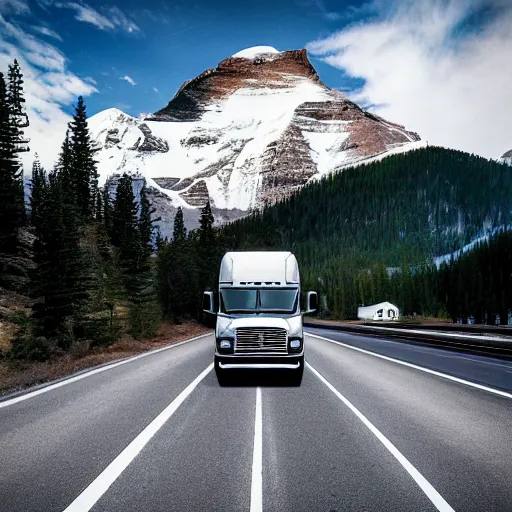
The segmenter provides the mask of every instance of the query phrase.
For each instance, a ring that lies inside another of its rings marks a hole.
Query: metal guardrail
[[[409,343],[415,343],[442,349],[488,356],[512,361],[512,339],[509,340],[483,336],[484,332],[480,330],[478,335],[466,335],[458,333],[431,331],[420,332],[425,329],[418,329],[414,326],[406,326],[388,325],[384,326],[343,324],[342,323],[316,322],[304,318],[303,327],[320,328],[370,336],[381,336]]]
[[[484,334],[489,334],[512,337],[512,326],[486,325],[462,324],[452,323],[454,324],[420,324],[401,322],[389,321],[391,322],[366,322],[357,325],[380,327],[384,328],[405,329],[424,330],[446,332],[471,333],[483,335]]]

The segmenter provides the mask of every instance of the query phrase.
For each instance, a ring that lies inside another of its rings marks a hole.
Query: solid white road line
[[[190,384],[176,397],[174,401],[155,418],[106,468],[63,512],[88,512],[104,494],[159,430],[213,368],[213,362]]]
[[[434,505],[439,512],[454,512],[454,510],[435,489],[423,476],[383,434],[346,398],[338,391],[316,370],[309,364],[309,363],[305,363],[319,379],[348,407],[363,423],[377,438],[404,468],[410,475]]]
[[[507,398],[512,399],[512,394],[507,392],[456,377],[411,363],[400,360],[361,348],[352,346],[348,344],[306,332],[306,335],[311,337],[320,339],[332,343],[379,358],[399,364],[427,373],[481,390]]]
[[[71,383],[78,381],[91,376],[114,368],[151,355],[174,348],[176,347],[207,336],[211,336],[211,333],[207,333],[178,343],[150,351],[104,366],[80,374],[36,390],[16,397],[11,399],[0,401],[0,409],[20,402],[34,397]]]
[[[255,422],[253,457],[252,473],[251,496],[250,512],[262,512],[262,410],[261,389],[259,386],[256,390],[256,399]]]

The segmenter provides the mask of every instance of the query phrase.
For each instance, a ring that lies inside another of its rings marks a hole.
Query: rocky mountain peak
[[[183,84],[166,107],[143,119],[136,119],[112,108],[93,116],[89,121],[91,133],[99,149],[97,156],[101,184],[112,174],[127,173],[144,176],[149,184],[153,202],[163,223],[171,223],[176,207],[181,205],[187,212],[185,218],[196,218],[194,211],[210,199],[217,218],[226,221],[242,216],[252,209],[274,202],[292,193],[310,181],[348,166],[422,146],[419,136],[400,125],[385,120],[360,107],[339,92],[328,88],[319,78],[308,58],[306,50],[279,51],[270,47],[255,47],[238,52]]]
[[[309,60],[305,49],[279,52],[271,47],[255,47],[261,51],[250,49],[244,50],[221,61],[215,69],[208,69],[193,79],[184,82],[168,105],[147,118],[152,121],[191,121],[198,120],[211,104],[233,94],[236,90],[248,87],[254,88],[285,89],[295,87],[298,78],[308,79],[328,89],[320,80],[316,71]]]
[[[499,161],[503,163],[505,163],[512,166],[512,150],[509,150],[500,157]]]
[[[256,79],[263,85],[267,85],[271,87],[282,86],[286,86],[286,79],[282,75],[291,75],[295,77],[302,77],[321,82],[314,68],[309,60],[305,49],[273,53],[267,53],[263,52],[253,54],[245,53],[247,50],[238,53],[220,62],[216,68],[218,72],[237,74],[244,75],[246,80]]]

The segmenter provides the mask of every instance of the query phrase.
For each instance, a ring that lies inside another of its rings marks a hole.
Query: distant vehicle
[[[297,386],[301,383],[304,366],[304,341],[302,315],[314,313],[317,308],[317,292],[307,292],[305,311],[301,311],[301,293],[299,269],[295,256],[289,252],[265,252],[229,252],[224,255],[220,268],[218,299],[217,309],[214,292],[204,292],[203,309],[206,313],[216,314],[215,351],[214,360],[216,374],[221,385],[225,383],[227,373],[233,369],[272,369],[289,371],[291,379]]]
[[[398,320],[400,315],[398,307],[389,302],[384,302],[370,306],[364,307],[359,307],[357,315],[359,319],[364,320],[372,320],[381,321]]]

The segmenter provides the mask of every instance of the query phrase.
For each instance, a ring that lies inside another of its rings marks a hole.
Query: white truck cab
[[[304,343],[302,315],[314,313],[317,308],[317,293],[308,291],[306,298],[306,310],[301,312],[301,294],[299,268],[295,256],[290,252],[261,251],[263,252],[227,252],[221,261],[217,303],[214,292],[204,292],[203,311],[217,316],[215,335],[215,368],[219,383],[224,384],[227,372],[233,369],[278,369],[291,371],[296,384],[300,384],[304,367]]]

